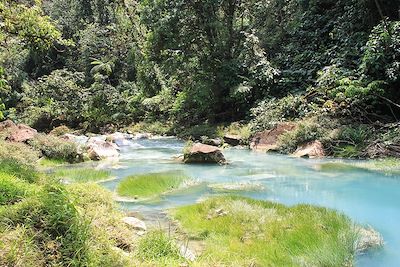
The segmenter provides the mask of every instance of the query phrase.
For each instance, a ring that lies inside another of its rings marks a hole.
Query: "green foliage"
[[[48,76],[41,77],[38,81],[25,85],[24,92],[25,92],[24,103],[25,109],[23,113],[24,121],[40,129],[41,128],[56,126],[62,122],[67,123],[78,123],[83,121],[83,112],[88,95],[85,89],[81,87],[84,77],[82,73],[72,72],[64,69],[54,71]]]
[[[39,180],[39,176],[35,170],[31,168],[33,167],[18,162],[13,159],[1,159],[0,162],[0,171],[11,175],[14,176],[19,179],[24,180],[27,182],[31,183],[36,182]]]
[[[141,239],[140,239],[136,253],[135,253],[137,257],[145,261],[152,262],[156,262],[160,261],[163,262],[167,262],[173,260],[178,260],[181,258],[179,254],[179,250],[173,239],[164,232],[160,230],[154,231],[148,233]]]
[[[340,129],[338,136],[336,136],[332,142],[333,144],[333,152],[335,156],[346,158],[358,158],[363,156],[365,151],[364,151],[366,147],[369,143],[373,136],[373,129],[365,125],[359,125],[357,126],[346,126]]]
[[[261,101],[258,105],[251,110],[252,117],[251,126],[253,131],[258,131],[266,129],[271,129],[279,123],[288,120],[292,120],[296,118],[305,116],[310,110],[305,99],[301,96],[288,95],[288,96],[278,99],[275,98],[268,100]]]
[[[17,202],[23,199],[30,193],[31,189],[29,184],[21,180],[10,174],[3,172],[3,169],[0,169],[0,205],[9,205]]]
[[[400,72],[400,21],[392,21],[384,20],[372,30],[364,53],[361,66],[364,73],[370,76],[374,79],[381,79],[385,77],[389,82],[398,82],[400,78],[399,72]]]
[[[326,135],[326,130],[314,119],[310,119],[312,120],[307,120],[301,121],[293,131],[289,131],[279,136],[279,150],[286,153],[291,153],[295,151],[298,146],[306,144],[308,142],[321,139]]]
[[[60,125],[62,126],[59,126],[51,130],[50,134],[57,136],[62,136],[68,133],[71,133],[72,131],[71,129],[64,125]]]
[[[27,145],[22,143],[14,143],[0,140],[0,160],[12,160],[18,163],[34,166],[37,162],[39,159],[39,153]]]
[[[188,177],[181,172],[177,171],[170,171],[168,172],[154,173],[129,176],[125,178],[118,184],[117,191],[119,195],[124,197],[149,198],[154,197],[167,192],[178,189],[185,181],[189,179]]]
[[[199,266],[217,265],[238,266],[260,265],[288,266],[308,265],[319,266],[341,266],[351,264],[355,253],[354,246],[357,235],[349,218],[332,210],[306,205],[300,205],[289,207],[274,203],[233,196],[224,196],[208,199],[200,203],[174,209],[171,213],[174,218],[178,220],[184,231],[193,238],[199,239],[205,242],[206,246],[201,258],[199,258]]]
[[[64,179],[75,182],[81,182],[101,181],[106,180],[110,178],[110,172],[105,170],[86,169],[82,168],[64,168],[62,169],[58,169],[54,172],[54,176],[58,178]]]
[[[78,162],[82,160],[81,156],[78,152],[77,145],[74,143],[52,135],[37,134],[34,139],[30,140],[29,144],[48,158],[53,159],[57,159],[66,161],[71,163]]]
[[[56,43],[64,45],[71,45],[71,42],[62,39],[62,33],[56,29],[50,18],[44,15],[40,5],[27,6],[14,1],[5,0],[0,3],[0,13],[3,19],[3,22],[0,30],[2,34],[11,35],[16,35],[23,40],[27,46],[31,47],[35,50],[46,50],[53,46]]]

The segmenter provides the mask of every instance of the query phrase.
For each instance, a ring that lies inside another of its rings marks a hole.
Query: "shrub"
[[[338,157],[349,158],[358,158],[363,156],[366,147],[371,139],[373,133],[373,129],[366,125],[356,125],[354,126],[346,126],[342,127],[337,135],[334,140],[331,140],[332,146],[333,154]]]
[[[39,152],[32,149],[32,148],[25,144],[21,143],[15,143],[4,141],[0,141],[0,160],[12,160],[19,163],[27,165],[34,166],[39,159]]]
[[[53,159],[57,159],[64,160],[71,163],[82,161],[81,155],[77,151],[77,145],[74,143],[55,136],[42,134],[37,134],[34,139],[29,141],[29,144],[36,149],[42,152],[43,155],[49,158]]]
[[[322,138],[326,135],[326,131],[317,121],[313,119],[308,119],[310,120],[305,120],[299,123],[296,128],[292,131],[287,132],[282,134],[278,139],[279,145],[279,151],[286,153],[291,153],[295,151],[297,147],[311,141],[317,140]]]
[[[266,129],[270,129],[277,125],[278,123],[283,121],[292,120],[296,118],[300,118],[304,116],[311,111],[311,108],[307,105],[307,101],[301,96],[288,95],[288,96],[278,99],[272,98],[274,99],[265,100],[261,102],[255,107],[251,109],[251,113],[252,119],[250,124],[253,131],[261,131]]]
[[[71,133],[71,128],[70,130],[67,126],[63,125],[60,125],[62,126],[59,126],[53,129],[50,133],[51,134],[57,136],[61,136],[67,133]]]

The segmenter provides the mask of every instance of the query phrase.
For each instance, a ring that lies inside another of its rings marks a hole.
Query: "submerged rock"
[[[226,183],[210,184],[209,187],[214,190],[217,191],[255,191],[262,190],[264,189],[263,185],[258,183],[244,182],[241,182],[237,183]]]
[[[222,164],[226,163],[225,157],[224,156],[219,148],[214,146],[207,145],[199,143],[195,143],[192,147],[189,152],[185,153],[184,158],[184,163],[215,163]]]
[[[366,228],[359,227],[357,230],[358,234],[358,239],[356,245],[356,251],[359,252],[363,252],[371,248],[383,246],[384,242],[382,237],[380,233],[370,227]]]
[[[320,158],[325,156],[325,152],[323,146],[321,142],[317,140],[318,141],[313,141],[303,145],[297,148],[297,149],[293,154],[293,156],[297,157],[314,158]]]
[[[252,139],[250,144],[250,148],[254,150],[260,151],[264,151],[275,150],[278,148],[278,137],[285,133],[293,130],[296,128],[296,124],[292,123],[280,123],[274,128],[270,130],[266,130],[262,132],[256,133]]]
[[[122,218],[122,221],[134,229],[140,231],[147,231],[147,227],[145,223],[141,220],[134,217],[126,217]]]

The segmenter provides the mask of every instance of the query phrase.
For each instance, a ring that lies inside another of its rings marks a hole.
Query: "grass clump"
[[[192,239],[202,240],[205,244],[205,249],[197,262],[198,266],[345,266],[352,262],[355,251],[354,247],[356,236],[353,225],[349,218],[333,210],[307,205],[300,205],[289,207],[271,202],[254,200],[246,198],[233,196],[222,196],[209,199],[201,203],[174,209],[170,213],[180,224],[183,230],[189,234]]]
[[[177,189],[181,186],[183,182],[189,179],[189,178],[179,171],[167,171],[169,172],[152,173],[129,176],[122,180],[117,187],[117,191],[120,196],[127,197],[133,197],[150,198],[172,190]]]
[[[176,244],[173,238],[167,235],[164,231],[159,230],[155,230],[150,232],[139,241],[135,254],[137,258],[145,262],[151,262],[159,266],[179,266],[179,262],[182,262],[182,258],[179,253],[179,249]]]
[[[34,166],[39,159],[39,152],[36,151],[27,145],[23,143],[16,143],[5,141],[0,141],[0,160],[8,160],[17,162],[26,165]]]
[[[14,176],[22,180],[24,180],[30,183],[36,182],[39,180],[39,176],[37,172],[31,167],[26,165],[21,164],[13,160],[9,159],[1,159],[0,162],[0,171]]]
[[[106,180],[110,178],[110,171],[104,170],[98,170],[87,168],[63,168],[55,170],[54,175],[55,177],[64,179],[76,182],[80,182],[101,181]]]
[[[32,187],[26,182],[17,178],[13,175],[2,172],[0,172],[0,205],[3,205],[12,204],[21,200],[32,191]]]
[[[11,174],[2,172],[7,171],[15,172],[13,166],[7,167],[0,167],[0,266],[7,266],[116,266],[136,266],[122,253],[118,253],[116,248],[131,249],[133,240],[132,233],[120,220],[123,215],[116,209],[110,193],[93,184],[79,184],[68,186],[58,183],[51,179],[40,179],[31,183],[25,181],[29,179],[24,176],[24,172],[19,173],[20,179]]]

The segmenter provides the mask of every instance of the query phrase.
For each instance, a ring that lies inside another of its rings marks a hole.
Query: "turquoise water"
[[[120,179],[130,174],[174,170],[183,170],[190,176],[200,182],[198,186],[172,194],[163,196],[155,201],[138,203],[121,203],[123,208],[141,212],[148,221],[155,221],[163,217],[163,210],[176,206],[194,203],[200,199],[217,193],[206,185],[216,183],[225,183],[248,182],[263,185],[261,190],[250,192],[241,192],[240,194],[254,198],[274,201],[290,205],[301,203],[308,203],[336,209],[342,211],[358,223],[371,225],[383,235],[385,242],[385,247],[357,257],[357,266],[376,267],[380,266],[391,267],[400,266],[400,232],[397,227],[400,223],[400,177],[392,176],[386,176],[381,173],[349,168],[345,169],[320,170],[323,163],[339,161],[330,159],[317,160],[292,158],[287,156],[252,152],[248,150],[231,148],[223,151],[230,164],[226,166],[202,165],[186,165],[173,160],[172,157],[181,153],[184,143],[175,139],[140,140],[131,146],[123,147],[119,163],[121,168],[111,170],[118,179],[103,183],[107,189],[114,190]]]

